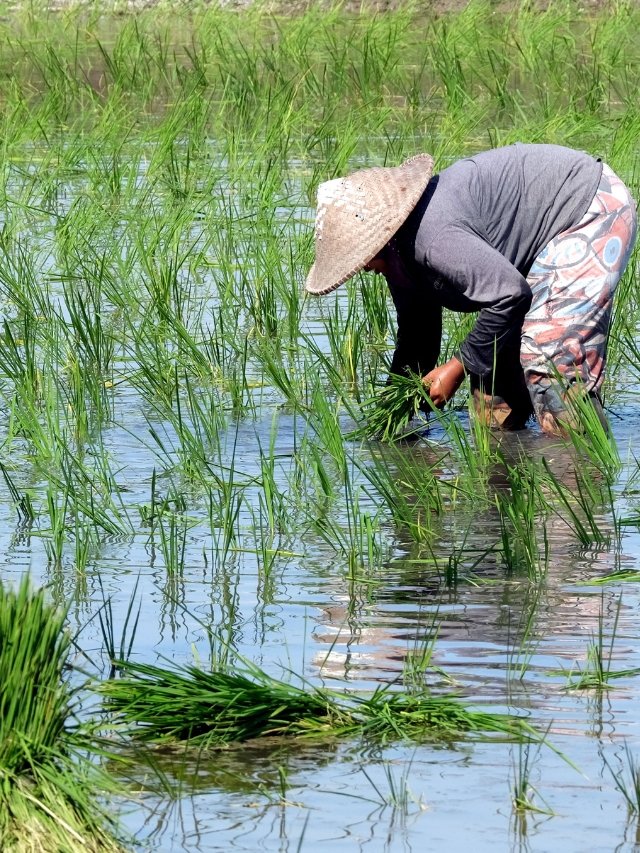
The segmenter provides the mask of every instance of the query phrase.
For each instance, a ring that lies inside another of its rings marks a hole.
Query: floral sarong
[[[637,219],[635,204],[622,180],[605,164],[598,189],[586,214],[578,224],[555,237],[536,258],[527,278],[533,294],[533,301],[524,321],[520,356],[526,382],[536,416],[544,428],[549,415],[555,418],[564,408],[554,377],[565,379],[567,386],[578,381],[589,394],[597,395],[603,382],[608,331],[615,289],[627,265],[636,239]]]
[[[625,185],[605,163],[601,180],[589,209],[578,224],[556,236],[535,259],[527,277],[533,296],[531,307],[525,318],[521,336],[503,349],[493,377],[483,382],[472,374],[471,383],[476,411],[495,426],[510,428],[522,427],[533,410],[544,431],[559,432],[558,419],[568,415],[564,397],[572,385],[580,385],[583,392],[591,395],[599,408],[599,393],[604,377],[608,332],[615,290],[628,263],[637,235],[637,216],[634,201]]]

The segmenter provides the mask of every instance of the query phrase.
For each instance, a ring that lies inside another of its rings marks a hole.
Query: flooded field
[[[411,850],[633,851],[640,845],[640,469],[638,465],[640,350],[637,261],[633,259],[617,293],[605,394],[611,436],[590,428],[566,441],[544,437],[537,426],[498,437],[469,420],[465,385],[445,411],[412,437],[392,444],[353,438],[366,402],[384,379],[394,344],[395,319],[384,281],[365,274],[322,301],[304,295],[303,282],[312,258],[314,192],[319,182],[363,165],[394,164],[422,150],[434,154],[437,170],[463,155],[514,141],[562,143],[601,156],[640,198],[639,12],[620,4],[591,17],[562,5],[497,14],[478,2],[456,16],[426,18],[409,9],[382,15],[314,10],[292,17],[220,9],[151,11],[138,15],[7,11],[0,23],[1,180],[0,295],[3,315],[0,348],[0,580],[14,590],[26,573],[66,615],[72,638],[63,679],[75,692],[72,707],[104,752],[90,759],[107,773],[92,782],[119,841],[91,840],[36,802],[64,837],[53,842],[25,818],[23,836],[0,817],[0,837],[6,850],[306,851]],[[99,691],[135,687],[136,664],[193,679],[193,671],[242,673],[273,690],[273,678],[320,698],[331,711],[300,723],[306,730],[225,743],[214,714],[198,729],[185,693],[183,730],[178,687],[169,737],[162,704],[135,711],[118,716]],[[399,702],[442,700],[442,714],[463,706],[459,722],[409,724],[407,704],[377,715],[359,701],[394,695]],[[474,318],[447,315],[442,358],[455,351]],[[0,776],[10,780],[5,746],[14,736],[0,727]],[[165,734],[140,738],[141,722]],[[0,664],[9,647],[0,623]]]

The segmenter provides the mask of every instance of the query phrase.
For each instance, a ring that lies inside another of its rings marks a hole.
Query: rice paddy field
[[[462,156],[516,141],[561,143],[603,157],[640,199],[640,7],[620,2],[587,12],[574,3],[500,8],[476,1],[455,14],[409,5],[389,12],[313,6],[295,13],[186,4],[137,12],[91,5],[55,12],[34,5],[3,8],[0,18],[0,696],[0,845],[6,851],[405,851],[425,849],[491,851],[633,851],[640,842],[640,397],[640,301],[635,257],[617,291],[604,400],[612,429],[608,436],[587,406],[577,413],[583,425],[565,440],[544,437],[538,427],[499,436],[469,418],[465,385],[446,409],[398,440],[369,438],[365,425],[394,349],[395,317],[384,279],[363,274],[324,300],[306,296],[302,286],[312,260],[315,191],[319,182],[367,165],[392,165],[427,150],[440,169]],[[455,350],[474,318],[447,314],[442,359]]]

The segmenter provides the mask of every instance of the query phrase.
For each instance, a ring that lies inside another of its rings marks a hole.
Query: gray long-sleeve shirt
[[[480,312],[473,329],[461,345],[458,355],[467,371],[487,376],[503,346],[519,332],[531,302],[531,291],[525,277],[537,255],[551,239],[581,220],[593,199],[601,177],[602,163],[589,155],[560,146],[516,144],[460,160],[433,177],[415,209],[395,237],[388,255],[391,267],[388,281],[398,312],[398,347],[392,367],[394,373],[406,366],[425,373],[435,365],[439,351],[442,306],[460,312]]]

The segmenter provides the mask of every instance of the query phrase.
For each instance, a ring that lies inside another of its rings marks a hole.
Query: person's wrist
[[[448,365],[449,369],[453,375],[455,375],[457,381],[461,382],[464,378],[465,374],[464,366],[460,360],[454,356],[449,360]]]

